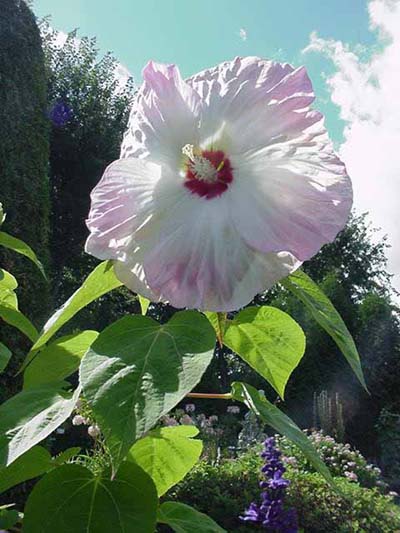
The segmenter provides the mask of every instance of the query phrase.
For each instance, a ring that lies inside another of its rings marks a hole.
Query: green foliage
[[[232,394],[233,398],[244,403],[267,424],[283,435],[284,435],[299,447],[302,452],[307,458],[317,471],[321,473],[328,481],[331,481],[330,473],[318,454],[304,433],[297,427],[295,423],[274,405],[267,400],[262,394],[252,387],[243,383],[234,383],[232,386]]]
[[[19,393],[0,405],[0,466],[8,466],[27,451],[45,438],[70,416],[79,395],[79,388],[73,395],[63,390],[55,384],[45,386],[37,387]]]
[[[152,431],[145,437],[136,442],[129,452],[127,460],[132,461],[139,465],[143,470],[149,474],[156,486],[158,496],[161,496],[184,477],[198,461],[202,450],[202,441],[193,438],[199,433],[198,429],[192,426],[176,426],[156,429]]]
[[[3,530],[11,528],[19,521],[20,515],[16,510],[6,508],[9,506],[0,506],[0,528]]]
[[[303,356],[305,348],[305,337],[300,327],[290,316],[276,308],[265,306],[261,307],[249,307],[239,313],[232,321],[228,321],[223,336],[223,342],[243,359],[255,370],[268,381],[281,397],[283,397],[286,384],[291,374]]]
[[[48,383],[60,381],[69,376],[78,369],[82,358],[90,346],[98,336],[98,332],[88,330],[59,338],[42,349],[26,368],[24,374],[24,389],[33,387]]]
[[[400,414],[391,412],[387,409],[383,409],[379,416],[378,421],[375,428],[378,436],[378,441],[380,456],[380,463],[386,478],[394,485],[398,491],[400,488]]]
[[[0,232],[0,246],[2,246],[26,257],[32,261],[32,263],[36,265],[44,277],[46,278],[43,266],[30,246],[28,246],[25,242],[10,235],[4,232]]]
[[[301,527],[308,533],[330,533],[334,531],[338,533],[393,533],[400,529],[400,517],[399,508],[393,504],[392,497],[381,495],[377,489],[367,489],[339,478],[335,480],[342,496],[330,490],[318,474],[301,474],[291,473],[286,476],[292,481],[288,489],[287,502],[297,509]]]
[[[96,40],[85,37],[77,39],[76,32],[71,32],[62,48],[57,43],[57,34],[45,19],[41,24],[48,76],[48,99],[50,107],[59,104],[65,105],[70,111],[70,119],[63,125],[53,124],[50,133],[50,182],[52,206],[51,219],[51,249],[54,266],[54,276],[57,304],[64,302],[98,262],[83,252],[85,240],[88,234],[85,222],[90,207],[90,192],[99,180],[107,165],[119,158],[120,146],[127,122],[133,95],[133,81],[129,80],[126,86],[121,87],[116,71],[118,64],[115,58],[109,53],[99,57]],[[113,312],[109,320],[115,320],[121,304],[127,305],[127,297],[117,294],[107,297],[109,312]],[[96,314],[90,327],[102,329],[100,310],[95,305]],[[82,318],[75,324],[80,329],[89,328]],[[86,321],[90,316],[85,314]]]
[[[49,128],[47,116],[47,89],[45,68],[40,35],[34,16],[25,2],[18,0],[2,0],[0,15],[0,68],[2,89],[0,93],[0,155],[1,199],[4,211],[7,215],[3,228],[18,239],[22,239],[32,247],[47,267],[49,263],[48,237],[49,233],[49,194],[47,173],[49,152]],[[15,256],[14,252],[2,249],[0,253],[0,263],[8,270],[12,270],[19,281],[21,288],[20,299],[22,309],[39,323],[49,311],[50,295],[47,283],[34,266],[28,265],[25,259]],[[25,245],[20,249],[17,241],[1,232],[0,242],[15,249],[16,244],[20,251],[34,260],[31,249]],[[40,301],[34,296],[41,293]]]
[[[357,349],[353,339],[341,317],[328,298],[313,280],[302,271],[298,270],[286,279],[282,281],[283,286],[294,294],[305,306],[309,310],[313,317],[320,325],[334,340],[347,360],[362,385],[366,388],[366,386]]]
[[[158,521],[168,525],[177,533],[222,533],[225,531],[208,516],[199,512],[193,508],[181,503],[173,502],[164,502],[160,507],[158,513]]]
[[[10,359],[12,354],[10,350],[2,343],[0,341],[0,372],[2,372],[6,367]]]
[[[177,312],[167,324],[161,325],[149,317],[139,316],[126,316],[105,329],[98,337],[82,360],[80,371],[80,378],[84,393],[101,427],[111,454],[114,468],[116,468],[137,438],[154,426],[159,418],[173,408],[189,392],[196,386],[211,360],[215,343],[214,331],[206,318],[196,311]]]
[[[359,451],[352,449],[350,445],[336,442],[334,438],[324,434],[323,432],[313,430],[308,436],[309,440],[331,472],[332,476],[337,477],[344,477],[353,482],[357,482],[362,486],[369,488],[376,488],[382,492],[386,492],[387,484],[382,480],[380,469],[371,464],[369,464]],[[277,437],[277,444],[283,455],[283,462],[293,470],[305,473],[314,473],[315,469],[297,447],[285,437]]]
[[[306,533],[392,533],[400,528],[400,514],[391,497],[381,495],[376,489],[367,489],[341,478],[335,478],[335,484],[339,490],[333,490],[319,474],[299,472],[288,470],[284,476],[292,481],[287,491],[286,502],[288,507],[295,507],[298,513],[300,526]],[[185,479],[168,493],[167,497],[190,505],[202,512],[206,512],[218,523],[228,531],[234,533],[254,531],[253,527],[242,524],[238,518],[251,501],[257,501],[259,497],[259,469],[262,461],[254,450],[234,460],[227,461],[217,466],[202,462],[195,466]]]
[[[33,346],[24,364],[26,366],[35,356],[36,352],[42,348],[58,330],[80,311],[89,304],[101,296],[121,285],[121,283],[115,276],[111,261],[104,261],[97,266],[78,289],[74,293],[52,316],[46,323],[39,337]]]
[[[64,452],[59,456],[52,458],[49,452],[41,446],[34,446],[15,460],[12,464],[7,467],[0,468],[0,494],[6,491],[10,488],[23,482],[37,477],[59,466],[70,459],[79,452],[79,448],[72,448]]]
[[[86,468],[76,465],[67,465],[59,467],[46,475],[35,487],[31,493],[25,508],[24,521],[24,529],[30,533],[101,533],[109,533],[111,526],[113,533],[149,533],[155,530],[157,505],[157,493],[151,478],[139,467],[132,463],[124,463],[113,480],[106,471],[102,476],[95,476]]]

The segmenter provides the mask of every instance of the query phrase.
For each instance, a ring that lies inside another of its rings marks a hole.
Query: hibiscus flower
[[[86,246],[87,252],[101,259],[114,259],[116,276],[130,289],[154,301],[167,301],[176,307],[216,311],[231,311],[248,304],[255,296],[298,268],[302,262],[313,257],[325,243],[331,242],[346,223],[352,203],[352,187],[344,165],[337,156],[324,128],[322,114],[310,108],[314,98],[312,85],[305,69],[247,56],[223,63],[184,80],[176,66],[150,62],[143,71],[144,81],[137,95],[122,146],[121,158],[110,165],[91,195],[92,204],[87,223],[90,233]]]

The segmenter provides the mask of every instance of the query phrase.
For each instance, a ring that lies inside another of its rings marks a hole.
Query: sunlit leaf
[[[300,270],[299,270],[281,282],[283,286],[294,294],[306,307],[314,318],[319,324],[332,338],[338,346],[347,360],[355,374],[364,388],[367,389],[361,365],[360,358],[356,346],[352,337],[341,317],[329,299],[312,279]]]
[[[199,459],[202,449],[202,441],[193,438],[200,432],[196,427],[181,425],[182,426],[166,427],[153,430],[145,437],[137,441],[130,450],[127,457],[127,461],[133,461],[143,468],[152,478],[156,486],[159,498],[170,488],[183,479]]]
[[[4,303],[0,303],[0,318],[10,325],[16,328],[20,331],[34,343],[37,339],[39,334],[35,327],[27,317],[12,304]]]
[[[0,405],[0,466],[8,466],[51,433],[70,416],[78,398],[80,392],[79,388],[72,394],[63,390],[57,384],[47,385],[26,390],[19,393]]]
[[[12,250],[30,259],[38,268],[44,277],[46,278],[45,272],[43,266],[30,246],[23,241],[8,234],[4,232],[0,231],[0,245]]]
[[[148,308],[150,304],[150,300],[140,295],[138,295],[139,303],[140,303],[141,311],[142,315],[146,315]]]
[[[74,372],[79,368],[81,359],[98,335],[97,331],[87,330],[75,334],[62,337],[45,347],[33,360],[26,368],[24,374],[24,388],[29,388],[43,384],[60,381]]]
[[[264,306],[262,307],[249,307],[240,312],[233,321],[229,321],[224,336],[224,343],[235,352],[247,363],[270,383],[280,396],[284,396],[285,387],[290,376],[299,363],[305,351],[305,337],[301,328],[289,315],[278,309],[271,307]]]
[[[105,436],[115,467],[120,463],[136,440],[153,427],[159,418],[173,408],[190,391],[197,385],[212,358],[215,341],[215,334],[209,322],[201,313],[194,311],[177,312],[168,323],[161,325],[151,318],[138,315],[125,317],[105,329],[98,337],[82,360],[80,371],[80,377],[85,397],[88,401]]]
[[[39,337],[32,348],[23,366],[23,368],[31,361],[39,349],[43,347],[56,332],[83,308],[101,296],[114,289],[121,286],[121,282],[115,276],[112,262],[108,261],[104,261],[97,266],[86,279],[82,285],[56,312],[48,321],[41,332]]]

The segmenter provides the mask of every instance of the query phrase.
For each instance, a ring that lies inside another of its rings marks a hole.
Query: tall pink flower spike
[[[177,66],[150,63],[143,69],[144,80],[133,107],[121,151],[121,158],[110,165],[91,195],[92,204],[87,223],[90,232],[85,251],[99,258],[115,260],[115,274],[130,289],[154,301],[169,301],[173,306],[215,311],[231,311],[246,305],[255,296],[298,268],[302,262],[312,257],[324,244],[332,241],[347,221],[352,203],[352,187],[344,165],[336,155],[323,124],[322,114],[309,108],[315,97],[306,70],[253,57],[246,57],[223,63],[183,81]]]

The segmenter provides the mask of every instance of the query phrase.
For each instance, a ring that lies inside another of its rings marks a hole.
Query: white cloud
[[[239,36],[242,41],[246,41],[247,39],[247,33],[246,29],[242,28],[241,28],[238,33]]]
[[[335,67],[335,73],[326,79],[331,91],[331,100],[339,106],[341,118],[345,120],[344,141],[339,150],[341,156],[346,164],[354,186],[355,207],[360,212],[369,211],[372,222],[388,235],[391,246],[388,255],[390,271],[395,274],[394,284],[400,291],[400,32],[400,0],[371,0],[368,5],[371,31],[375,31],[377,35],[377,44],[367,60],[362,59],[365,55],[365,48],[359,45],[353,48],[339,41],[323,39],[312,33],[309,44],[304,52],[312,51],[322,53],[331,59]]]

